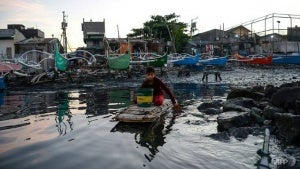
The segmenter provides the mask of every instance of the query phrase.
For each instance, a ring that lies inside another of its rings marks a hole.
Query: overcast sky
[[[192,19],[196,18],[198,33],[212,29],[218,29],[224,24],[225,29],[272,13],[295,14],[300,16],[300,9],[299,11],[300,0],[251,0],[247,1],[229,0],[175,0],[153,0],[149,1],[137,0],[0,0],[0,29],[6,29],[8,24],[23,24],[26,28],[31,27],[37,28],[43,31],[46,37],[51,37],[53,35],[57,38],[61,39],[61,24],[63,17],[62,11],[66,12],[68,25],[67,29],[68,43],[73,48],[84,46],[81,25],[83,18],[87,21],[91,19],[94,21],[103,21],[105,18],[106,28],[106,37],[110,38],[118,36],[117,25],[118,25],[121,38],[126,36],[126,34],[130,33],[132,28],[141,28],[144,22],[149,21],[151,15],[167,15],[173,13],[180,16],[178,21],[190,24]]]

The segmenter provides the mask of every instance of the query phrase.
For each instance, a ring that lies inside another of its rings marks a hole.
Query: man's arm
[[[156,78],[157,81],[161,87],[169,96],[173,104],[176,104],[176,102],[175,98],[173,94],[170,90],[160,79]]]

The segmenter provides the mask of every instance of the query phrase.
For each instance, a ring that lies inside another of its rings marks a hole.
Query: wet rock
[[[257,107],[257,104],[253,99],[249,98],[239,97],[241,98],[236,98],[228,100],[223,103],[223,111],[235,111],[246,112],[250,112],[250,109],[253,107]]]
[[[221,101],[217,100],[214,100],[210,102],[205,102],[199,105],[197,109],[200,111],[204,110],[208,108],[213,108],[218,109],[222,106]]]
[[[207,137],[209,137],[215,140],[220,141],[226,142],[230,141],[230,137],[228,133],[224,131],[225,132],[220,132],[212,134]]]
[[[238,128],[231,128],[229,131],[230,135],[235,137],[238,140],[242,140],[247,138],[249,134],[252,134],[253,133],[253,129],[250,127],[240,127]]]
[[[210,102],[205,102],[199,105],[197,108],[200,112],[202,112],[206,114],[212,115],[219,114],[223,111],[221,109],[222,105],[221,100],[214,100]]]
[[[265,107],[263,111],[263,116],[264,114],[265,119],[270,119],[270,120],[274,119],[275,112],[276,113],[285,113],[285,111],[281,108],[276,107],[272,105],[269,105]]]
[[[273,95],[271,99],[271,103],[276,106],[282,108],[288,112],[290,110],[291,110],[296,114],[300,114],[299,106],[300,96],[300,87],[287,87],[281,89],[275,93]]]
[[[278,89],[273,85],[267,85],[265,89],[265,97],[271,99],[272,95],[276,92],[277,92]]]
[[[235,127],[246,127],[251,125],[252,123],[252,119],[250,115],[250,112],[244,112],[230,111],[226,111],[228,112],[224,112],[218,116],[217,120],[218,126],[218,131],[228,131],[230,128]]]
[[[254,107],[252,108],[250,114],[251,112],[251,116],[256,123],[263,124],[264,120],[264,117],[262,113],[262,110],[258,108]]]
[[[258,92],[254,90],[248,89],[235,89],[230,92],[229,93],[227,97],[227,100],[236,98],[241,97],[250,98],[255,100],[259,100],[264,97],[264,94],[262,92]]]
[[[205,109],[200,111],[202,112],[209,115],[214,115],[222,113],[222,110],[220,109],[210,108]]]
[[[287,83],[282,84],[280,87],[281,88],[294,87],[300,86],[300,81],[297,82]]]
[[[296,115],[289,113],[275,113],[274,116],[275,126],[278,128],[279,134],[280,135],[285,138],[288,144],[293,144],[300,145],[300,115]]]
[[[258,108],[262,110],[266,108],[269,104],[269,101],[260,101],[258,104]]]

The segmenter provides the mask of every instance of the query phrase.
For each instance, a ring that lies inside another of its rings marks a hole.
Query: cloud
[[[36,1],[24,0],[15,0],[11,1],[7,0],[8,1],[0,1],[0,10],[1,14],[0,19],[0,26],[4,28],[5,28],[7,24],[24,24],[27,28],[27,26],[31,27],[35,26],[44,25],[46,21],[46,23],[52,23],[50,22],[54,20],[53,19],[48,11],[45,6]]]

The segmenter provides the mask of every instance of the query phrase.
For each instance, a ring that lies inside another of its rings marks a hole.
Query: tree
[[[183,48],[186,44],[189,39],[189,37],[187,33],[187,28],[188,24],[182,22],[178,22],[176,19],[180,17],[174,13],[167,15],[164,16],[156,15],[151,16],[151,20],[144,23],[143,24],[143,28],[133,29],[132,30],[133,33],[127,35],[127,37],[136,37],[153,38],[164,39],[165,42],[169,41],[173,42],[176,49],[176,50],[172,52],[176,52],[175,51],[179,52],[183,52]]]

